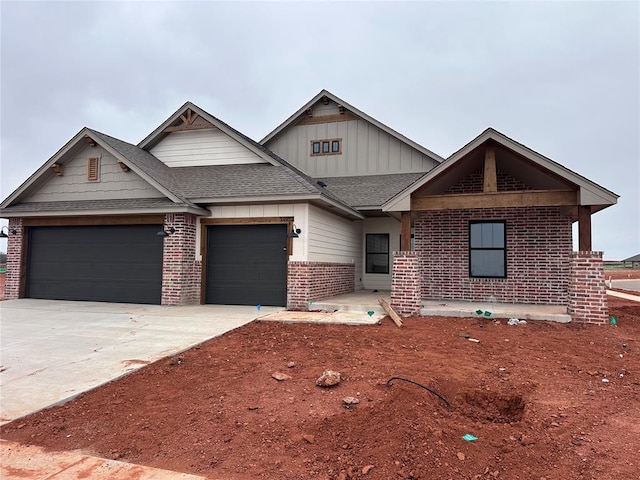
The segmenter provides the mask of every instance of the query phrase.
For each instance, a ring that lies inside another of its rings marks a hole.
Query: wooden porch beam
[[[440,195],[418,197],[411,199],[411,211],[417,211],[459,209],[491,208],[500,207],[524,207],[577,205],[578,200],[576,191],[570,190],[526,190],[522,191],[512,191],[488,193]]]
[[[578,206],[578,230],[579,240],[578,242],[580,251],[592,251],[591,217],[591,210],[590,206]]]
[[[400,247],[401,251],[411,251],[411,212],[405,211],[401,213],[401,245]]]
[[[496,171],[495,150],[493,146],[487,146],[485,151],[484,168],[484,184],[483,191],[486,193],[497,192],[497,176]]]

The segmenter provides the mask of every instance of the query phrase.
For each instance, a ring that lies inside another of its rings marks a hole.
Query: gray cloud
[[[85,125],[136,144],[185,101],[192,101],[258,141],[324,87],[388,125],[445,157],[491,126],[622,196],[619,204],[593,216],[594,248],[604,250],[606,258],[619,259],[640,252],[640,199],[638,194],[640,145],[640,8],[636,2],[379,3],[117,2],[1,2],[1,132],[0,196],[5,197]]]

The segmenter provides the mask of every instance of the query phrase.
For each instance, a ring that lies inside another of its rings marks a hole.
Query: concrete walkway
[[[250,322],[260,316],[282,310],[277,307],[262,307],[259,312],[256,307],[204,305],[177,307],[170,307],[90,302],[77,302],[22,299],[0,302],[0,423],[4,423],[70,399],[81,393],[113,380],[156,360],[177,353]]]
[[[4,480],[69,480],[73,479],[114,480],[204,480],[204,477],[153,468],[90,456],[77,451],[63,452],[49,452],[39,447],[19,444],[14,442],[0,440],[0,456],[2,460],[0,467],[0,477]]]
[[[635,295],[609,290],[606,291],[607,295],[634,301],[639,302],[640,302],[640,295]]]

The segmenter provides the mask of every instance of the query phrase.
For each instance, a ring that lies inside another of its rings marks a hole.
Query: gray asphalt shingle
[[[426,173],[414,173],[341,177],[330,177],[316,179],[325,183],[326,185],[325,189],[333,194],[349,205],[354,208],[363,207],[378,207],[423,176]]]

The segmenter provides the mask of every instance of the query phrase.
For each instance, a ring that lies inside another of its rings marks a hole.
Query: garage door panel
[[[285,224],[265,225],[223,225],[209,226],[207,232],[206,303],[223,304],[285,306],[286,302],[287,229]]]
[[[129,225],[119,226],[31,227],[29,231],[28,251],[27,286],[26,295],[31,298],[159,304],[161,296],[162,270],[162,239],[155,234],[162,227],[158,225]]]

